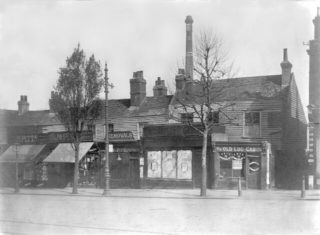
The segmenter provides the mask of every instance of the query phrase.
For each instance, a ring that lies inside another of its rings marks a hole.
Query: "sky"
[[[289,59],[293,66],[293,70],[304,107],[308,106],[308,73],[309,61],[306,44],[314,37],[312,20],[316,14],[316,9],[320,4],[320,0],[212,0],[104,0],[0,0],[0,109],[17,109],[17,103],[21,95],[27,95],[31,110],[47,109],[50,93],[57,81],[59,68],[65,65],[65,61],[79,42],[88,57],[93,53],[103,66],[107,60],[110,80],[114,86],[109,95],[110,99],[130,98],[129,80],[135,71],[143,70],[147,85],[147,95],[151,96],[155,80],[159,77],[165,80],[171,90],[174,85],[174,80],[178,66],[182,64],[185,56],[185,17],[192,14],[194,35],[201,30],[209,30],[220,37],[228,50],[229,57],[234,63],[238,77],[281,74],[280,66],[283,56],[283,48],[288,48]]]

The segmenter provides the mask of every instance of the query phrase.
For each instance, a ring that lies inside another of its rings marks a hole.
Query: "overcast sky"
[[[26,1],[0,0],[0,108],[17,109],[17,102],[21,95],[27,95],[31,110],[48,109],[48,101],[50,93],[58,78],[58,69],[65,64],[66,57],[70,55],[79,42],[88,56],[93,53],[101,62],[108,61],[110,81],[116,86],[110,91],[110,98],[126,98],[130,96],[129,81],[134,71],[143,70],[147,85],[147,95],[152,95],[152,88],[157,77],[161,77],[172,86],[177,65],[181,63],[185,54],[185,15],[192,15],[194,21],[193,28],[195,33],[201,29],[210,29],[224,39],[229,51],[229,55],[235,63],[239,76],[253,76],[281,74],[282,48],[288,48],[289,59],[292,63],[296,79],[304,106],[308,105],[308,73],[309,59],[306,51],[308,46],[302,45],[314,37],[312,20],[316,14],[316,7],[320,5],[320,1],[259,0],[152,0],[115,1],[83,0],[30,0]]]

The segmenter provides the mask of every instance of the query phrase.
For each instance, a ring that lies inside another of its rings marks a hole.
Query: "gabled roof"
[[[210,97],[213,102],[234,101],[258,99],[280,99],[281,83],[281,75],[270,75],[268,76],[244,77],[239,78],[223,79],[214,81],[211,90]],[[200,84],[195,84],[192,89],[193,94],[198,94],[192,97],[192,101],[197,103],[202,101],[203,96],[201,96],[202,92],[202,88]],[[188,101],[188,97],[185,92],[181,92],[176,95],[172,102],[173,105],[180,101],[184,100]]]

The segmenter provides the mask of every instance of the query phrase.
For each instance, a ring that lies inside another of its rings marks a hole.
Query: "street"
[[[210,192],[206,200],[189,194],[198,191],[170,190],[138,191],[134,194],[131,190],[114,191],[111,197],[105,197],[99,196],[100,190],[81,195],[71,195],[62,190],[50,191],[51,190],[34,193],[30,190],[17,194],[1,192],[0,196],[1,202],[0,225],[2,234],[320,234],[320,198],[318,194],[314,197],[308,197],[304,200],[299,199],[299,191],[272,192],[250,191],[244,191],[244,196],[239,199],[233,191]]]

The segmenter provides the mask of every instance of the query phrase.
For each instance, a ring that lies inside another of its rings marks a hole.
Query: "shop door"
[[[137,158],[131,158],[130,161],[130,187],[133,188],[139,188],[139,175],[140,177],[139,170],[139,159]]]
[[[259,156],[251,155],[247,155],[247,187],[250,189],[260,189],[261,187],[260,183],[261,175],[261,157]]]

